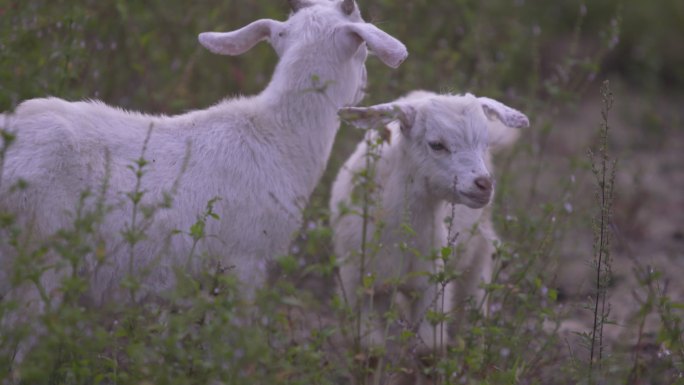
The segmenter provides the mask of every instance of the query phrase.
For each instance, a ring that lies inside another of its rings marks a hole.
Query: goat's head
[[[472,208],[480,208],[489,203],[493,192],[494,180],[485,163],[486,152],[490,146],[499,144],[502,138],[502,127],[506,129],[527,127],[530,123],[525,115],[492,99],[470,95],[440,95],[424,92],[419,92],[395,102],[368,107],[351,107],[340,110],[340,115],[360,127],[371,128],[398,120],[398,131],[393,136],[400,137],[403,154],[415,182],[424,183],[430,194],[437,198],[453,203],[464,204]]]
[[[313,60],[331,65],[350,66],[351,70],[344,73],[344,82],[358,85],[361,90],[365,85],[365,62],[367,55],[367,47],[387,65],[396,68],[407,56],[406,48],[401,42],[371,24],[364,22],[358,8],[353,0],[288,0],[293,11],[285,22],[268,19],[258,20],[238,30],[224,33],[206,32],[199,35],[199,42],[214,53],[228,55],[238,55],[244,53],[260,41],[267,40],[273,47],[283,62],[297,63],[299,67]],[[357,94],[355,102],[361,101]]]

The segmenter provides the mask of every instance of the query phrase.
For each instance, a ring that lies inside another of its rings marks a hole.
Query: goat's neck
[[[349,103],[351,92],[344,87],[349,87],[332,64],[322,64],[318,68],[297,66],[297,62],[289,64],[286,60],[281,60],[271,82],[261,95],[267,106],[273,113],[273,121],[266,129],[273,130],[272,134],[278,137],[282,146],[278,147],[288,161],[296,170],[298,186],[306,186],[308,195],[312,192],[324,171],[339,124],[337,112],[340,107]]]

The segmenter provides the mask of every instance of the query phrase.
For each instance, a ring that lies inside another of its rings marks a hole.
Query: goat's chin
[[[489,202],[489,200],[483,201],[478,201],[467,199],[463,202],[463,204],[472,209],[479,209],[485,207]]]
[[[479,209],[484,207],[490,203],[491,195],[482,195],[468,194],[458,193],[453,195],[453,199],[448,201],[451,203],[466,205],[468,208],[475,209]]]

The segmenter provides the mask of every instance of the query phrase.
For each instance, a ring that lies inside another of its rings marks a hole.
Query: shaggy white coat
[[[379,249],[367,248],[364,270],[368,276],[374,276],[373,309],[378,312],[370,318],[370,299],[365,296],[362,306],[365,341],[368,345],[383,344],[386,324],[381,321],[383,313],[395,305],[402,319],[415,329],[423,348],[437,349],[447,343],[446,325],[442,323],[434,327],[424,319],[429,308],[451,314],[456,300],[478,295],[479,282],[489,282],[491,276],[494,233],[489,215],[483,212],[493,193],[489,147],[514,141],[518,133],[510,128],[528,126],[527,116],[494,100],[467,95],[439,95],[419,90],[395,102],[364,108],[346,108],[341,111],[342,116],[361,128],[376,128],[388,124],[389,140],[381,143],[377,149],[377,160],[369,177],[375,181],[366,236],[370,245],[378,245]],[[340,291],[354,307],[357,303],[357,289],[360,285],[361,249],[363,230],[361,181],[368,162],[369,143],[378,142],[378,131],[370,131],[341,169],[332,188],[330,207],[335,252],[341,259],[340,274],[342,283]],[[447,269],[460,271],[463,276],[443,287],[431,282],[423,272],[434,274],[446,269],[442,260],[427,258],[456,240],[458,251]],[[450,230],[445,220],[453,215]],[[394,293],[392,282],[401,282]]]
[[[390,67],[396,67],[408,56],[404,44],[362,19],[356,6],[351,14],[342,11],[342,1],[315,0],[305,2],[284,22],[262,19],[230,33],[201,33],[198,40],[213,53],[239,55],[264,39],[272,45],[280,58],[269,85],[258,96],[227,99],[209,108],[176,116],[156,116],[124,111],[96,101],[70,102],[55,98],[33,99],[22,103],[8,119],[10,131],[18,137],[7,153],[0,191],[0,210],[16,214],[21,229],[30,229],[29,246],[51,237],[59,229],[72,227],[80,195],[87,189],[94,193],[87,201],[91,208],[106,179],[105,204],[111,211],[96,232],[108,259],[98,262],[91,257],[81,266],[92,278],[92,302],[124,299],[126,292],[119,287],[125,274],[148,272],[140,294],[157,294],[174,285],[173,267],[196,269],[217,263],[237,274],[248,294],[265,282],[267,260],[286,252],[292,235],[300,226],[301,212],[325,168],[339,124],[338,109],[361,101],[366,80],[365,62],[368,48]],[[143,205],[159,204],[181,176],[170,208],[160,208],[152,218],[145,218],[143,210],[137,213],[138,224],[145,227],[146,239],[136,245],[131,262],[129,249],[120,232],[132,223],[132,205],[127,194],[135,190],[136,176],[129,167],[141,156],[147,132],[151,132],[144,155],[147,162],[142,179]],[[188,260],[193,240],[186,234],[204,210],[208,200],[218,197],[214,210],[221,220],[207,220],[206,239],[200,241],[194,255],[207,255],[211,262],[199,257]],[[0,248],[0,263],[6,276],[0,275],[0,289],[8,289],[16,251]],[[41,278],[44,289],[51,295],[68,269],[49,268]],[[23,306],[39,297],[35,289],[20,292]],[[52,252],[34,264],[52,267]],[[28,182],[26,189],[11,189],[21,180]],[[186,170],[182,169],[187,149],[190,153]],[[186,233],[173,235],[174,229]]]

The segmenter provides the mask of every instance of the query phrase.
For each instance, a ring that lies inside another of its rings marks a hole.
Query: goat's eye
[[[438,142],[429,142],[428,144],[430,148],[434,151],[447,151],[447,149],[442,143]]]
[[[284,37],[286,33],[283,31],[282,31],[278,33],[279,38],[280,37]]]

